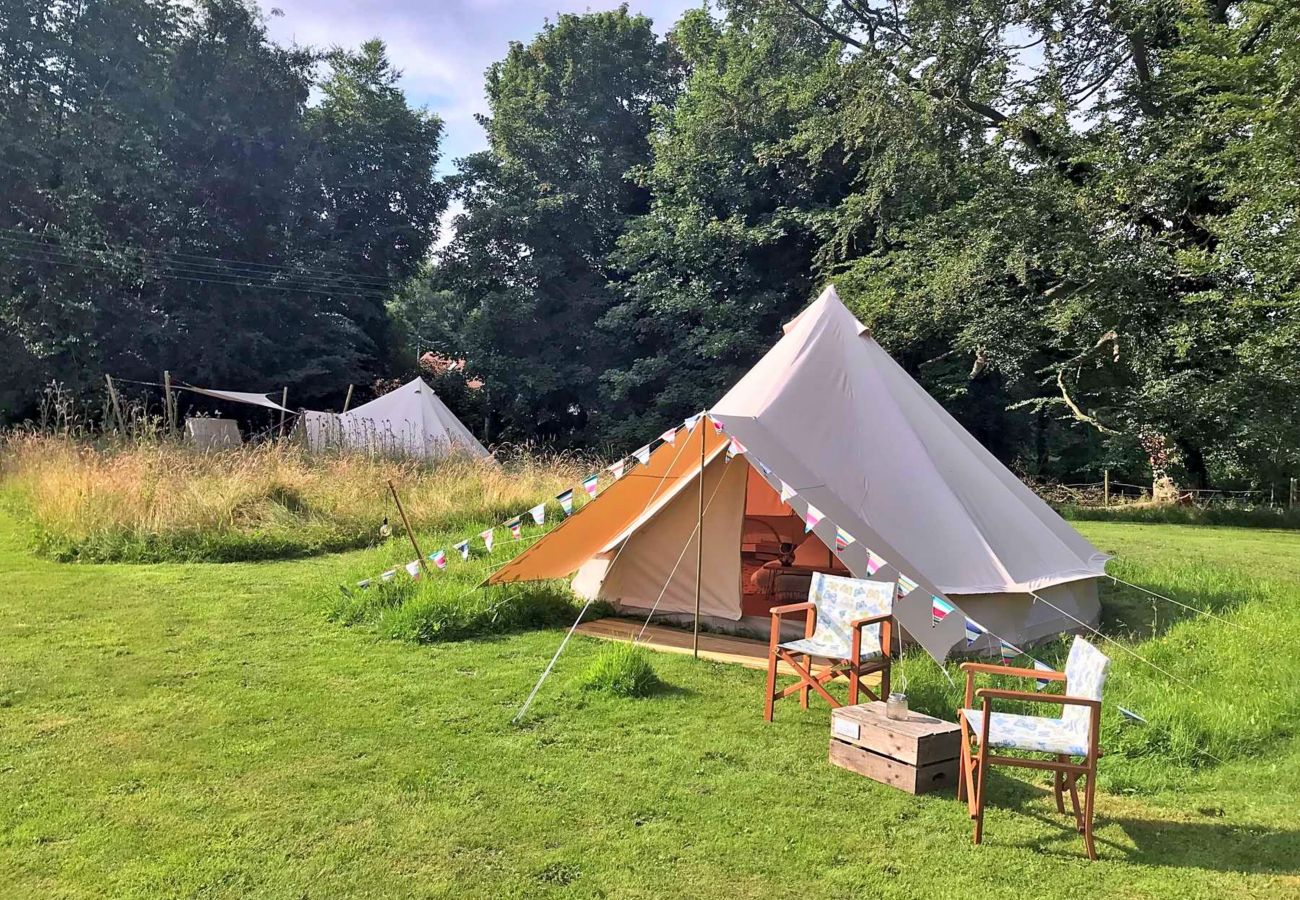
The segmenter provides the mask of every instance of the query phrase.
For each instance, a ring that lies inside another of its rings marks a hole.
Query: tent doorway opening
[[[848,576],[850,572],[828,547],[815,534],[806,531],[804,522],[755,469],[748,467],[740,548],[741,588],[741,611],[743,616],[767,617],[774,606],[807,600],[813,574],[821,572]]]

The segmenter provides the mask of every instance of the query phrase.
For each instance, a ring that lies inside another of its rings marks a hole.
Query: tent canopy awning
[[[267,394],[201,388],[189,385],[176,385],[177,388],[227,401],[257,406],[290,413],[294,412],[271,400]]]

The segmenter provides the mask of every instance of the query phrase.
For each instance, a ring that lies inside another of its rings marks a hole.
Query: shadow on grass
[[[1135,640],[1145,640],[1162,635],[1177,624],[1192,618],[1203,618],[1197,611],[1223,617],[1267,593],[1267,588],[1258,581],[1228,571],[1218,575],[1213,584],[1202,580],[1191,589],[1134,573],[1127,580],[1138,588],[1105,579],[1101,581],[1102,631],[1108,634],[1124,634]],[[1151,595],[1137,587],[1170,598],[1193,609],[1186,608]]]

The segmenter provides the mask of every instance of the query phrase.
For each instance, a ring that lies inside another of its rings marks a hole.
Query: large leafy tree
[[[611,12],[560,16],[528,44],[512,44],[506,58],[489,68],[486,87],[491,114],[483,118],[490,149],[461,160],[452,185],[465,211],[456,219],[456,235],[429,280],[401,310],[409,329],[443,351],[466,356],[486,383],[492,439],[537,437],[567,444],[595,437],[598,430],[598,378],[632,336],[601,331],[596,325],[619,297],[609,254],[630,220],[647,212],[650,191],[636,178],[636,170],[650,161],[649,134],[653,109],[672,98],[675,82],[671,50],[654,35],[650,20],[621,8]]]
[[[103,373],[152,380],[165,368],[180,378],[266,388],[286,384],[304,401],[382,373],[388,351],[383,304],[393,284],[414,272],[426,257],[446,197],[433,176],[441,130],[437,119],[405,105],[379,45],[329,54],[319,104],[309,105],[320,53],[272,45],[255,8],[238,0],[209,0],[193,6],[157,0],[33,3],[6,0],[0,8],[0,314],[3,323],[4,411],[21,413],[42,378],[56,377],[75,387],[97,385]]]

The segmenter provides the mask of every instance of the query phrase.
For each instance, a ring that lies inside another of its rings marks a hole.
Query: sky
[[[452,172],[454,159],[484,148],[487,140],[473,115],[488,112],[483,92],[484,72],[491,63],[504,57],[510,40],[528,41],[559,13],[597,11],[618,8],[620,0],[260,0],[271,37],[280,44],[354,48],[373,36],[385,40],[392,63],[404,73],[401,84],[411,104],[435,111],[446,123],[439,174]],[[630,11],[650,16],[661,36],[686,9],[703,5],[701,0],[629,0]]]

